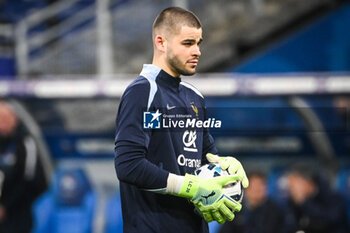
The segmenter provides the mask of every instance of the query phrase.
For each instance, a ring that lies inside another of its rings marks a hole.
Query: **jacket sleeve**
[[[146,156],[152,156],[147,154],[152,131],[143,129],[143,112],[147,110],[150,92],[150,86],[147,80],[144,82],[138,82],[131,85],[127,88],[121,100],[118,111],[116,122],[115,151],[115,167],[118,178],[120,181],[131,184],[144,189],[150,189],[150,191],[161,191],[166,188],[168,175],[169,173],[147,160]]]

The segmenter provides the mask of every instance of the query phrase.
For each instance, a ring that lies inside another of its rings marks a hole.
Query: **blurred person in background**
[[[267,194],[267,189],[266,176],[264,172],[257,170],[255,170],[248,173],[248,178],[250,183],[248,188],[245,190],[244,199],[243,205],[245,206],[240,213],[237,214],[234,221],[225,223],[221,229],[219,233],[283,233],[284,229],[285,215],[281,208],[270,199]]]
[[[346,96],[337,96],[339,97],[335,97],[333,101],[333,105],[341,118],[342,118],[344,125],[344,129],[347,130],[349,126],[350,118],[349,109],[350,111],[350,97]]]
[[[343,233],[350,232],[347,230],[346,213],[346,206],[344,201],[341,196],[336,193],[330,186],[321,172],[316,170],[315,168],[303,163],[292,165],[287,174],[289,196],[288,205],[289,209],[288,214],[288,233],[302,232],[309,233]]]
[[[34,139],[23,130],[15,113],[9,105],[0,100],[0,233],[26,233],[31,231],[32,227],[32,219],[31,208],[34,201],[46,188],[47,184],[45,178]]]

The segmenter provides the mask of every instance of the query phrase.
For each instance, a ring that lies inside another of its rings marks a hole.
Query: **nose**
[[[201,55],[200,48],[198,45],[195,45],[192,51],[192,55],[198,57],[202,56]]]

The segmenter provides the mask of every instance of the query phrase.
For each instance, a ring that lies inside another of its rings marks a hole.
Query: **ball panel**
[[[236,201],[240,203],[241,203],[243,198],[244,192],[243,186],[242,185],[240,181],[233,183],[228,185],[223,188],[224,193],[226,194]]]
[[[219,165],[212,163],[208,163],[210,164],[206,164],[199,168],[194,171],[194,174],[204,179],[214,178],[214,177],[230,175],[227,171],[221,169]],[[227,185],[223,187],[223,192],[234,200],[240,203],[242,202],[244,192],[243,189],[242,185],[240,181]]]

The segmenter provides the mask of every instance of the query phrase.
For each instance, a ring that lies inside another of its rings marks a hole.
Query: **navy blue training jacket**
[[[185,120],[190,115],[198,120],[205,120],[205,108],[204,99],[200,92],[188,83],[182,82],[180,78],[175,78],[154,65],[144,65],[141,75],[127,87],[121,99],[116,120],[115,153],[115,169],[120,182],[120,189],[122,204],[124,233],[142,233],[155,232],[159,233],[208,232],[208,227],[205,221],[193,212],[193,206],[187,199],[164,194],[166,187],[169,172],[179,175],[191,174],[198,167],[208,162],[205,157],[207,152],[216,153],[214,141],[207,129],[198,129],[191,127],[185,127],[153,129],[144,129],[144,112],[158,112],[162,113],[161,119],[177,121],[183,116]]]

